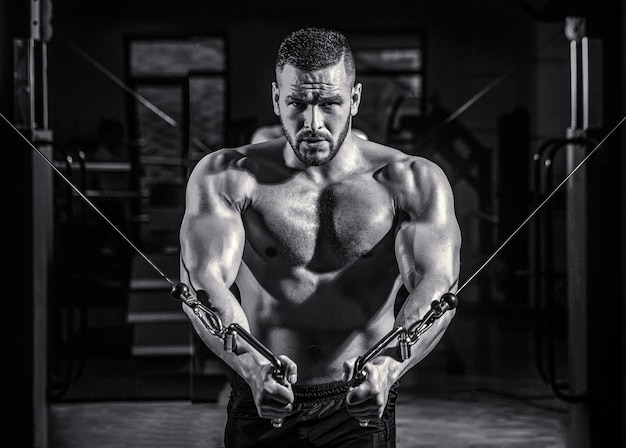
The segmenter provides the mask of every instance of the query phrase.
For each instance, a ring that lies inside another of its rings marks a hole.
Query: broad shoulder
[[[452,203],[452,191],[447,177],[441,168],[435,162],[420,156],[410,155],[396,149],[384,145],[374,144],[366,147],[365,152],[374,165],[379,167],[375,173],[376,177],[387,186],[394,197],[398,208],[410,212],[423,211],[429,205],[441,205],[446,207]]]
[[[243,164],[249,150],[248,145],[245,146],[232,148],[223,148],[207,154],[200,159],[194,168],[192,174],[197,176],[214,175],[220,173],[227,173],[231,174],[237,171]]]
[[[230,148],[223,148],[208,154],[201,158],[194,168],[191,176],[199,180],[203,178],[214,178],[223,179],[236,178],[239,182],[247,177],[254,176],[259,169],[266,168],[270,165],[280,166],[279,160],[281,157],[281,152],[282,146],[278,139],[273,141],[256,144],[248,144],[243,146]]]
[[[229,202],[244,207],[249,200],[259,182],[270,176],[275,177],[282,174],[280,170],[285,170],[282,162],[282,150],[285,142],[280,139],[258,144],[250,144],[238,147],[228,148],[223,148],[206,155],[198,161],[191,173],[187,186],[187,197],[194,195],[208,201],[220,197]]]
[[[423,192],[432,188],[445,187],[449,186],[448,180],[442,169],[434,162],[428,159],[418,156],[407,154],[399,150],[383,145],[368,141],[368,145],[363,147],[363,152],[372,165],[377,168],[376,174],[381,176],[396,187],[409,192],[416,189]]]

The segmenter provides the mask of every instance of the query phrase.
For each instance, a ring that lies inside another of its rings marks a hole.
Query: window
[[[178,183],[183,182],[189,167],[203,155],[225,145],[226,95],[226,70],[225,39],[219,36],[186,39],[168,38],[134,38],[129,40],[129,74],[131,82],[143,101],[134,101],[133,106],[134,133],[139,144],[139,162],[145,168],[140,187],[149,189],[155,183],[171,182]]]
[[[362,130],[373,140],[385,143],[395,144],[414,141],[416,120],[424,114],[423,39],[421,33],[411,31],[403,33],[384,33],[383,35],[351,36],[357,71],[357,81],[364,84],[363,96],[359,112],[353,126]]]
[[[226,112],[226,93],[227,89],[225,39],[222,35],[195,38],[129,38],[127,45],[129,82],[139,98],[129,98],[130,114],[129,124],[135,145],[136,162],[139,167],[136,183],[143,194],[138,213],[146,224],[141,231],[140,240],[158,246],[154,250],[177,246],[177,235],[184,204],[184,190],[187,176],[193,166],[203,155],[225,146]]]

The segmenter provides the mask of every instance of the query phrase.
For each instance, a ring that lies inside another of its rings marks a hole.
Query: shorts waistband
[[[295,385],[292,387],[296,401],[301,402],[305,402],[317,400],[325,398],[335,398],[339,396],[345,396],[349,390],[349,385],[342,381],[337,381],[333,382],[308,385]]]
[[[349,390],[349,385],[342,381],[334,381],[334,382],[306,385],[300,385],[296,384],[291,387],[294,393],[295,402],[304,403],[329,399],[344,398]],[[231,384],[234,391],[241,392],[251,392],[248,384],[238,375],[232,375],[231,380]]]

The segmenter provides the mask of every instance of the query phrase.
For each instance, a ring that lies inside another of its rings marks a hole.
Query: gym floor
[[[400,397],[397,408],[397,448],[437,447],[442,448],[481,447],[521,447],[550,448],[565,447],[564,437],[566,416],[566,409],[539,395],[535,402],[485,389],[460,390],[444,394],[403,393]],[[56,404],[52,406],[52,433],[51,446],[55,448],[134,447],[157,448],[170,448],[221,447],[225,412],[224,398],[217,403],[194,403],[187,401],[94,402]]]

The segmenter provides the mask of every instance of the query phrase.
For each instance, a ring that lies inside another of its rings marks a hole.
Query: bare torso
[[[390,173],[389,162],[401,165],[406,156],[399,152],[367,142],[360,143],[365,156],[359,168],[335,181],[319,183],[314,181],[301,171],[286,168],[279,154],[285,141],[278,140],[244,151],[237,164],[248,177],[245,202],[242,212],[246,240],[242,263],[236,281],[241,297],[241,302],[253,333],[276,354],[286,354],[298,364],[299,384],[311,384],[338,380],[341,376],[342,363],[349,358],[362,354],[393,327],[396,296],[401,284],[394,246],[396,229],[401,216],[396,207],[399,184]]]

